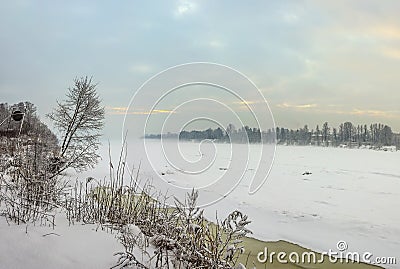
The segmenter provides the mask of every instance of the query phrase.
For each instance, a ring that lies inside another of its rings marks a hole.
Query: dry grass
[[[54,226],[55,218],[54,209],[59,207],[64,188],[66,184],[61,178],[52,178],[49,167],[52,150],[46,147],[46,145],[27,139],[22,144],[21,139],[8,139],[6,145],[2,144],[4,152],[3,152],[0,164],[0,205],[1,215],[5,216],[7,220],[10,220],[19,224],[31,221]]]

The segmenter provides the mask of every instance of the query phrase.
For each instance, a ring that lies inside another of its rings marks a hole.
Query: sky
[[[0,1],[0,102],[13,103],[28,100],[35,104],[42,119],[55,105],[57,100],[63,100],[68,87],[72,86],[74,78],[89,75],[98,83],[97,88],[106,108],[106,122],[105,135],[112,138],[120,135],[125,112],[129,112],[135,123],[135,118],[146,116],[148,111],[135,102],[135,108],[129,107],[129,101],[144,82],[156,74],[170,67],[191,62],[212,62],[233,68],[243,74],[255,84],[267,101],[278,126],[297,128],[307,124],[312,128],[326,121],[335,126],[348,120],[356,124],[380,122],[390,125],[395,132],[400,132],[400,75],[400,28],[400,1],[353,0],[323,1],[302,0],[290,1],[214,1],[210,0],[194,1],[44,1],[16,0],[12,1]],[[229,105],[236,111],[243,109],[243,104],[259,104],[264,100],[255,94],[243,100],[229,100]],[[176,100],[157,109],[154,117],[160,116],[159,126],[176,106]],[[202,105],[187,106],[185,113],[194,117],[208,106]],[[230,116],[216,110],[222,125],[232,120]],[[147,92],[147,101],[152,102],[158,93]],[[193,94],[189,91],[181,91],[180,95],[190,99]]]

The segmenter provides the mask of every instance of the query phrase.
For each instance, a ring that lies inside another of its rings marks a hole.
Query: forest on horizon
[[[358,147],[367,146],[377,148],[395,146],[397,150],[400,149],[400,134],[394,133],[391,127],[382,123],[356,125],[350,122],[345,122],[336,127],[330,126],[328,122],[324,122],[321,127],[318,124],[315,129],[310,129],[307,124],[303,128],[293,129],[278,127],[263,132],[258,128],[253,128],[246,126],[237,129],[233,124],[229,124],[225,130],[219,127],[215,129],[209,128],[205,130],[201,130],[181,131],[178,135],[177,133],[157,134],[148,134],[144,138],[153,139],[168,138],[166,139],[178,138],[182,140],[199,140],[208,139],[220,142],[251,143],[276,143],[282,145],[307,145],[341,147]]]

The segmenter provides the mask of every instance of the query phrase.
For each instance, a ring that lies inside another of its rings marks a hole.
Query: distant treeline
[[[198,140],[209,139],[221,142],[250,143],[275,143],[285,145],[304,145],[331,146],[335,147],[342,146],[355,147],[368,146],[376,148],[387,146],[396,146],[396,149],[400,149],[400,134],[393,133],[390,126],[378,123],[369,125],[355,125],[349,121],[341,124],[337,127],[331,127],[327,121],[320,127],[318,124],[315,129],[310,129],[306,124],[303,128],[295,129],[291,129],[280,127],[263,131],[258,128],[251,128],[246,126],[236,129],[234,125],[230,124],[227,126],[226,131],[220,128],[212,129],[211,128],[201,131],[197,130],[189,131],[183,131],[178,134],[170,133],[162,135],[163,138],[178,138],[184,140]],[[146,135],[145,138],[156,139],[161,139],[161,134],[154,135]]]

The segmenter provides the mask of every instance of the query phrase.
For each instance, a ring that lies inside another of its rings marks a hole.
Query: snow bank
[[[68,222],[64,216],[60,214],[56,219],[56,226],[54,230],[50,227],[36,226],[32,224],[19,226],[12,223],[9,225],[4,217],[0,217],[0,268],[14,269],[27,268],[31,269],[54,268],[60,269],[83,268],[93,269],[104,268],[109,268],[115,265],[116,259],[112,254],[123,249],[116,239],[114,235],[103,231],[95,231],[96,225],[83,225],[79,224],[68,226]]]

